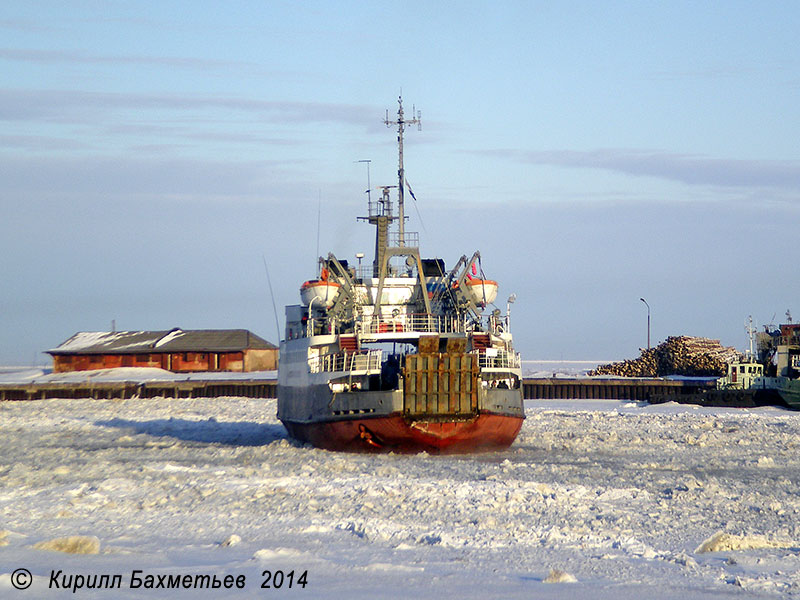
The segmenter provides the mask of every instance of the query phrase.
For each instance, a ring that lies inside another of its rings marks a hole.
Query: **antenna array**
[[[405,181],[403,159],[403,136],[406,125],[417,125],[419,131],[421,128],[421,111],[417,111],[414,105],[412,105],[412,115],[411,119],[405,119],[402,101],[402,95],[398,100],[399,107],[396,120],[390,120],[387,108],[384,122],[387,127],[397,126],[398,134],[399,159],[398,160],[398,194],[399,246],[405,246],[405,232],[404,197]]]

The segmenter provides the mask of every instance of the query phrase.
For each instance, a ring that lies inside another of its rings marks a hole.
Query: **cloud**
[[[244,161],[230,162],[195,159],[121,159],[105,157],[77,158],[52,157],[30,158],[24,157],[6,157],[0,164],[0,177],[7,200],[37,198],[46,204],[53,198],[78,198],[131,201],[135,199],[170,200],[270,200],[297,196],[297,186],[288,172],[294,164],[292,160],[269,161]]]
[[[731,80],[747,76],[751,76],[759,74],[763,72],[763,68],[759,68],[755,66],[749,66],[741,64],[728,64],[720,63],[700,68],[680,71],[676,70],[666,71],[655,71],[650,74],[649,79],[656,81],[696,81],[707,82],[711,80],[727,79]]]
[[[601,169],[636,176],[655,177],[692,185],[755,188],[780,188],[800,192],[800,160],[736,159],[713,158],[695,155],[631,149],[599,149],[591,151],[556,150],[546,151],[500,151],[493,154],[507,159],[513,158],[523,163],[573,168]]]
[[[22,150],[35,151],[72,150],[82,150],[87,148],[86,144],[80,141],[76,140],[65,139],[53,136],[31,135],[0,135],[0,149]]]
[[[40,33],[49,31],[52,29],[35,21],[23,19],[13,19],[7,18],[5,19],[0,19],[0,28],[12,31],[16,31],[28,33],[33,32]]]
[[[90,124],[97,123],[98,112],[124,110],[172,110],[176,111],[199,110],[233,110],[259,115],[259,119],[282,123],[330,123],[361,127],[379,122],[374,117],[375,109],[369,106],[348,104],[311,102],[266,101],[220,96],[120,93],[66,90],[18,90],[5,88],[0,90],[0,120]]]
[[[23,62],[42,64],[65,64],[118,65],[132,65],[161,66],[173,68],[200,69],[227,69],[233,67],[255,67],[255,65],[243,62],[177,57],[159,57],[135,55],[122,56],[91,54],[77,51],[0,48],[0,59]]]

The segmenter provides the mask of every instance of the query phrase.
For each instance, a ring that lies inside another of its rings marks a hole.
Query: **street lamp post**
[[[644,298],[639,298],[647,307],[647,349],[650,350],[650,306]]]

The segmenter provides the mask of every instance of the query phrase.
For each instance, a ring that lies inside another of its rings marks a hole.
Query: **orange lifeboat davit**
[[[483,279],[471,278],[464,282],[465,287],[469,292],[474,301],[479,305],[484,306],[493,303],[497,297],[499,287],[497,281]]]
[[[300,289],[301,301],[303,305],[312,308],[330,308],[333,304],[341,286],[336,282],[325,279],[323,280],[311,280],[304,282]]]

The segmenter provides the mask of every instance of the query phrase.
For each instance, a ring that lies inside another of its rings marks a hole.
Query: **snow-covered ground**
[[[318,450],[290,443],[275,416],[274,400],[223,399],[57,400],[0,403],[0,598],[229,598],[299,597],[344,599],[433,598],[771,598],[800,597],[800,414],[769,407],[755,410],[705,409],[672,405],[651,406],[605,401],[544,401],[527,404],[527,419],[518,440],[509,451],[466,456],[349,455]],[[202,574],[244,583],[243,589],[156,589],[157,583],[204,581]],[[119,589],[51,589],[51,572],[59,587],[106,583],[121,574]],[[281,580],[280,589],[262,587],[267,571]],[[28,569],[34,581],[27,591],[13,588],[30,580],[19,569]],[[131,590],[130,582],[154,585]]]

